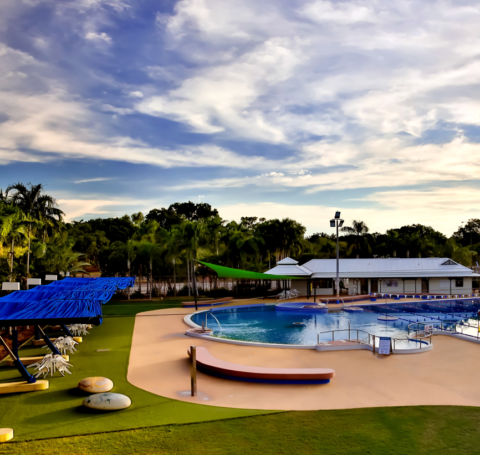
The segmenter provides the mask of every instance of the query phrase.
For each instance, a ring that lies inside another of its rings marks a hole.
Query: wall
[[[429,286],[430,293],[450,294],[449,280],[445,278],[431,278]],[[470,294],[472,291],[472,278],[463,278],[463,287],[455,287],[455,280],[452,279],[451,294]]]
[[[291,283],[291,289],[296,289],[302,297],[307,295],[307,285],[308,281],[306,280],[292,280]]]
[[[292,280],[291,283],[291,289],[296,289],[302,297],[307,295],[307,291],[308,281],[306,280]],[[334,293],[332,288],[317,288],[316,291],[316,296],[333,295],[333,292]],[[312,297],[314,294],[314,290],[312,287],[311,293]]]

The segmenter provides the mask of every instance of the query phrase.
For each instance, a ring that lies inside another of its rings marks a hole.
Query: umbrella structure
[[[52,325],[61,325],[67,336],[72,336],[66,325],[71,324],[85,324],[100,325],[103,319],[102,312],[102,305],[109,301],[116,291],[125,289],[134,285],[135,277],[124,277],[120,278],[68,278],[26,291],[16,291],[0,299],[0,326],[13,328],[12,334],[13,338],[11,350],[1,336],[0,342],[6,349],[22,376],[27,382],[32,383],[37,380],[26,370],[18,355],[18,337],[17,326],[35,326],[36,339],[43,337],[45,342],[54,354],[60,354],[55,346],[44,332],[41,326]]]

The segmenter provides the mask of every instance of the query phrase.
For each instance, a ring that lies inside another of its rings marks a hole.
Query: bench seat
[[[322,384],[329,383],[335,374],[334,370],[326,368],[271,368],[241,365],[224,361],[215,357],[204,347],[196,347],[196,355],[197,369],[207,374],[229,379],[251,382],[287,384]],[[189,349],[187,354],[191,355]]]

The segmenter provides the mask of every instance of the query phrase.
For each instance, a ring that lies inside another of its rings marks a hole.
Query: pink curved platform
[[[269,368],[243,365],[226,362],[215,357],[204,347],[196,347],[196,357],[197,369],[205,373],[224,378],[252,382],[258,382],[284,384],[322,384],[330,382],[330,379],[334,377],[335,373],[334,369],[322,368]],[[190,348],[187,353],[191,356]]]

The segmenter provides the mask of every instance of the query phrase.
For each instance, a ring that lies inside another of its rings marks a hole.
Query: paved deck
[[[188,309],[175,308],[148,312],[137,315],[134,332],[127,379],[136,386],[155,394],[175,399],[215,406],[273,410],[306,410],[419,405],[451,405],[480,406],[480,389],[477,384],[480,373],[480,364],[476,361],[480,354],[480,345],[452,338],[439,336],[434,337],[434,349],[427,353],[408,355],[377,356],[368,351],[348,351],[318,352],[314,350],[281,349],[232,345],[188,337],[184,334],[187,329],[182,317],[192,311]],[[329,385],[281,385],[246,383],[222,379],[198,373],[198,397],[190,397],[188,392],[190,387],[190,367],[186,352],[191,344],[207,347],[212,354],[220,359],[238,364],[278,368],[330,368],[336,370],[336,377]]]

